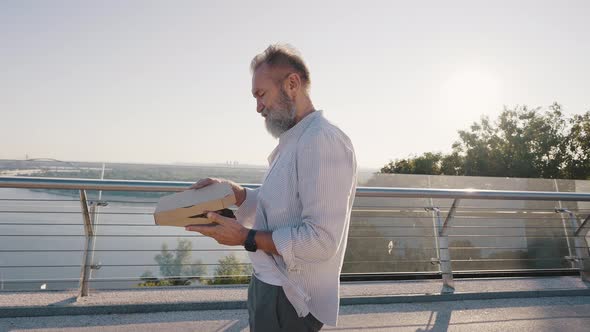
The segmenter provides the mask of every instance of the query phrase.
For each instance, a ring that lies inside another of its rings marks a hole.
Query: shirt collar
[[[291,141],[299,138],[303,133],[308,126],[317,118],[323,116],[323,111],[319,110],[320,111],[315,111],[309,114],[302,119],[294,126],[282,134],[279,138],[279,145],[283,145]]]

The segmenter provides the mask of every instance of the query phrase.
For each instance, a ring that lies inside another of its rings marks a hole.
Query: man
[[[265,119],[266,128],[272,136],[279,139],[279,143],[269,158],[270,165],[260,188],[252,190],[226,180],[206,179],[198,181],[190,189],[196,189],[221,181],[230,183],[236,196],[237,206],[236,219],[227,218],[211,212],[207,216],[216,222],[211,225],[199,225],[187,226],[186,230],[197,231],[226,245],[244,245],[250,256],[254,271],[248,292],[249,319],[251,331],[319,331],[324,324],[336,325],[339,306],[339,278],[346,246],[351,212],[356,188],[357,165],[353,147],[348,137],[340,130],[325,119],[321,111],[316,111],[309,96],[310,84],[309,70],[299,54],[288,45],[272,45],[252,60],[252,93],[257,102],[257,110]]]

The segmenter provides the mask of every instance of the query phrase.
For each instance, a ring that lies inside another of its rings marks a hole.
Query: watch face
[[[247,238],[244,244],[245,249],[248,251],[253,252],[257,251],[257,245],[256,247],[255,237],[256,231],[254,230],[250,230],[248,234]]]
[[[255,244],[249,243],[251,242],[246,242],[245,244],[245,248],[247,251],[254,252],[256,251],[256,247]]]

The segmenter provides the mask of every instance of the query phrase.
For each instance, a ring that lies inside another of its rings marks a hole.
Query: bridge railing
[[[579,273],[583,280],[590,281],[590,266],[587,237],[590,227],[590,210],[584,202],[590,202],[590,193],[574,192],[507,191],[462,189],[399,188],[362,187],[357,190],[342,275],[342,279],[361,280],[382,278],[437,277],[443,280],[443,292],[452,292],[454,288],[453,277],[460,275],[512,275],[553,273]],[[153,225],[152,215],[158,195],[187,189],[190,182],[101,180],[22,177],[0,177],[0,290],[7,285],[39,284],[44,285],[77,282],[81,297],[89,294],[90,283],[148,281],[156,279],[152,273],[139,277],[113,277],[114,273],[105,273],[105,277],[96,277],[100,269],[109,270],[159,267],[161,276],[169,280],[218,280],[246,277],[248,263],[235,258],[217,262],[190,261],[186,259],[193,252],[205,258],[227,252],[245,255],[241,248],[219,246],[200,235],[176,228]],[[196,248],[186,243],[170,250],[166,242],[160,248],[144,247],[155,239],[179,239],[200,240]],[[160,252],[154,257],[155,263],[138,262],[139,258],[126,254]],[[60,276],[71,275],[72,269],[80,269],[80,278],[64,278]],[[36,194],[27,196],[15,191],[26,189]],[[97,192],[112,193],[101,200]],[[49,269],[53,274],[42,273]]]

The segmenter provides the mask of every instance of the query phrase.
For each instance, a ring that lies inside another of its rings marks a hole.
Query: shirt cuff
[[[246,193],[246,197],[245,199],[235,213],[236,219],[241,222],[245,221],[248,219],[253,218],[256,212],[257,202],[258,190],[259,188],[255,189],[245,188]]]
[[[272,239],[274,243],[278,253],[282,256],[283,260],[286,264],[287,270],[291,271],[298,270],[295,262],[295,258],[293,250],[293,244],[291,236],[292,227],[285,227],[283,228],[278,228],[272,232]]]

